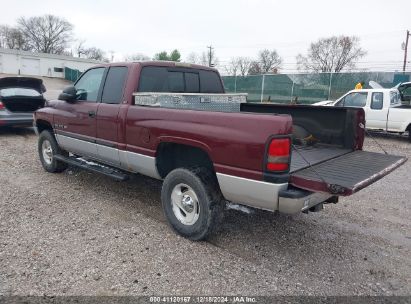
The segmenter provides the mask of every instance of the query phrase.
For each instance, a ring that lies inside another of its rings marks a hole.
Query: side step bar
[[[93,172],[102,174],[110,177],[116,180],[120,181],[124,181],[128,179],[129,175],[112,168],[101,165],[98,164],[93,162],[89,162],[73,157],[67,157],[60,155],[54,155],[53,157],[58,160],[66,163],[70,165],[74,166]]]

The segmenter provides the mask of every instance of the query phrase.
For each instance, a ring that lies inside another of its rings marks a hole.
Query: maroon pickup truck
[[[395,169],[407,160],[403,157],[362,151],[364,136],[364,110],[359,108],[318,107],[246,103],[246,96],[239,94],[225,94],[222,81],[217,70],[201,66],[167,62],[141,62],[99,65],[84,72],[74,85],[65,89],[57,100],[48,101],[45,107],[35,112],[34,125],[39,136],[38,151],[42,166],[49,172],[61,172],[71,165],[107,175],[119,180],[125,180],[130,174],[139,173],[163,181],[161,199],[166,218],[176,232],[193,240],[205,239],[215,228],[222,216],[226,200],[265,210],[289,213],[320,211],[325,203],[336,203],[339,196],[350,195],[369,185]]]

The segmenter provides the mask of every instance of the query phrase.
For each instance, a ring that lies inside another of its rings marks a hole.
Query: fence
[[[253,102],[265,102],[269,101],[279,103],[288,103],[296,98],[298,103],[309,104],[324,100],[335,100],[350,90],[354,89],[355,85],[363,80],[365,84],[364,88],[370,88],[369,81],[373,81],[378,83],[385,88],[390,88],[401,82],[410,81],[411,73],[379,72],[360,72],[356,73],[328,73],[294,74],[259,75],[251,76],[223,76],[224,85],[227,93],[248,93],[248,101]]]
[[[65,66],[64,71],[65,79],[70,81],[75,82],[79,77],[83,73],[76,69],[73,69],[66,67]]]

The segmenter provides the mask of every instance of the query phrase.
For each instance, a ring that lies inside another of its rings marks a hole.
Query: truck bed
[[[299,171],[305,168],[309,167],[309,165],[315,165],[348,153],[353,151],[351,149],[347,149],[325,145],[317,144],[319,145],[311,146],[294,145],[292,150],[290,168],[290,173]]]
[[[293,119],[293,144],[291,153],[290,174],[289,183],[295,187],[315,192],[320,192],[343,196],[350,195],[373,183],[403,164],[408,159],[405,157],[362,151],[362,147],[364,132],[360,125],[364,123],[364,113],[362,109],[350,108],[295,106],[263,104],[241,104],[241,111],[278,115],[283,114],[291,115]],[[301,139],[310,138],[315,138],[316,143],[309,143]],[[305,145],[299,143],[304,141]]]

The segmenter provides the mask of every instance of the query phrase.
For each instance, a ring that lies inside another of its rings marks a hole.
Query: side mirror
[[[77,91],[75,87],[73,86],[67,86],[58,97],[59,100],[62,100],[70,102],[71,101],[75,101],[77,96]]]

